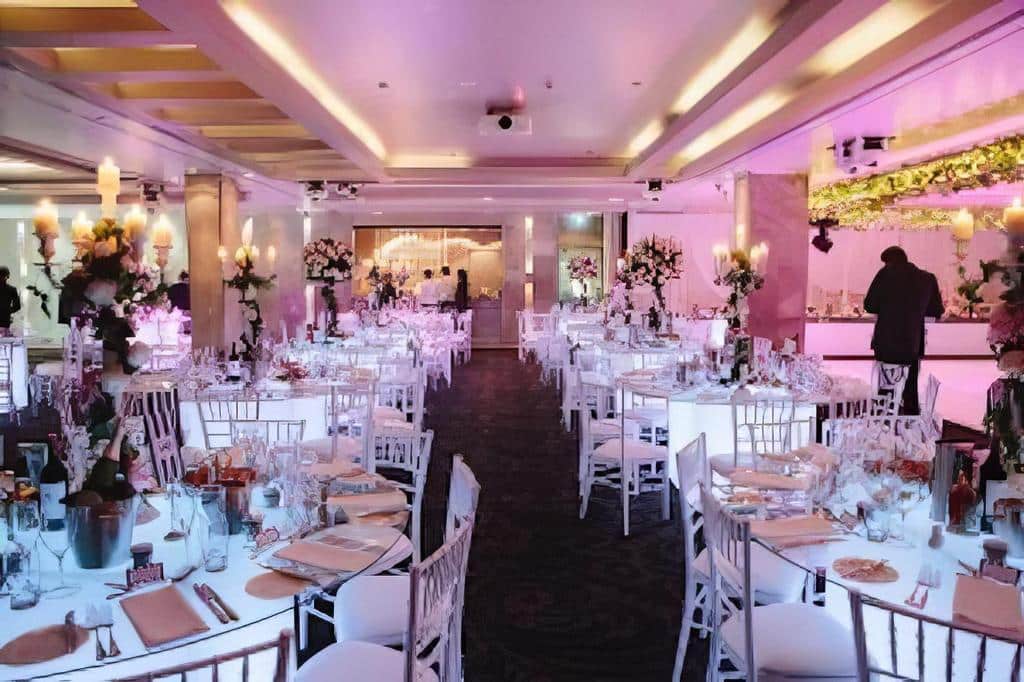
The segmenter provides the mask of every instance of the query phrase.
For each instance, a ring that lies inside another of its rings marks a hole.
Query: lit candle
[[[715,272],[717,276],[722,276],[725,272],[727,263],[729,256],[729,251],[727,246],[723,244],[715,244],[712,249],[713,256],[715,267]]]
[[[961,208],[953,220],[952,227],[953,236],[955,240],[966,242],[972,239],[974,232],[974,216],[965,208]]]
[[[173,238],[172,226],[169,220],[165,214],[161,214],[158,218],[154,226],[152,241],[154,247],[169,248],[172,246]]]
[[[56,237],[59,233],[58,212],[56,207],[47,199],[42,199],[35,211],[33,218],[33,225],[36,236],[41,239],[51,239]]]
[[[1012,206],[1005,208],[1003,214],[1003,222],[1008,233],[1017,236],[1024,235],[1024,207],[1021,206],[1021,199],[1018,197],[1013,200]]]
[[[747,229],[744,223],[737,223],[735,226],[735,238],[736,248],[742,250],[746,250],[748,240]]]
[[[275,263],[277,255],[275,245],[270,245],[267,250],[267,255],[269,264],[272,269]]]
[[[88,238],[92,231],[92,224],[89,220],[84,212],[79,212],[71,223],[72,241],[75,242]]]
[[[253,233],[253,220],[250,216],[244,223],[241,233],[241,243],[246,246],[251,246]]]
[[[97,169],[96,191],[101,197],[101,207],[103,217],[113,218],[116,214],[117,197],[120,191],[120,170],[108,156]]]
[[[129,241],[134,243],[140,241],[144,236],[147,220],[147,215],[143,212],[138,204],[135,204],[123,220],[123,226],[125,233],[125,238]]]
[[[227,248],[223,245],[219,245],[217,249],[217,256],[219,260],[223,263],[227,258]]]

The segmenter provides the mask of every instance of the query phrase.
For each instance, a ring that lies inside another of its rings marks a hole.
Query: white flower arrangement
[[[347,280],[352,278],[353,252],[347,245],[328,237],[319,239],[306,244],[303,249],[303,256],[307,275],[307,279],[316,280],[328,279],[341,280]]]
[[[588,279],[592,279],[598,277],[598,269],[596,261],[589,256],[580,254],[572,257],[567,264],[567,268],[569,272],[570,279],[581,282],[583,282]]]

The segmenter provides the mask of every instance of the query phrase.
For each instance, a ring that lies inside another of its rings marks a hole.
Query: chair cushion
[[[758,603],[785,603],[799,600],[804,584],[805,573],[759,544],[751,542],[752,569],[751,573],[755,592],[755,598]],[[694,561],[694,570],[707,581],[710,576],[709,554],[703,549]]]
[[[729,476],[737,467],[750,469],[754,468],[753,454],[748,452],[739,452],[736,460],[738,465],[734,465],[734,454],[730,452],[711,455],[708,459],[710,467],[713,472],[723,476]]]
[[[361,439],[344,436],[339,436],[337,440],[337,456],[350,459],[362,456],[362,448],[363,444]],[[332,448],[332,439],[331,437],[317,439],[305,440],[300,443],[300,448],[306,451],[313,451],[319,459],[324,460],[331,458]]]
[[[596,439],[603,439],[618,436],[621,431],[619,420],[615,418],[606,418],[606,419],[591,420],[591,435]]]
[[[655,446],[642,441],[632,440],[626,440],[624,449],[626,458],[630,460],[667,461],[668,457],[668,448],[663,446]],[[598,446],[593,452],[593,459],[604,461],[619,461],[623,453],[623,441],[619,438],[614,438]]]
[[[331,645],[319,652],[307,661],[296,673],[295,682],[404,682],[405,653],[401,651],[370,643],[354,641],[346,641]],[[417,682],[438,682],[438,676],[431,670],[421,665],[417,669]]]
[[[405,421],[405,413],[396,408],[387,406],[376,406],[373,410],[373,419],[375,423],[391,420],[398,421]]]
[[[827,676],[856,678],[857,666],[853,633],[822,608],[802,603],[788,603],[753,607],[753,621],[754,653],[759,670],[782,675],[808,677]],[[744,651],[744,626],[742,614],[738,614],[723,623],[721,631],[725,644],[737,655],[742,656]]]
[[[636,421],[643,428],[648,429],[650,428],[663,429],[668,429],[668,412],[664,407],[648,406],[640,407],[629,409],[623,411],[626,419]]]
[[[399,646],[403,644],[404,633],[408,623],[408,606],[410,583],[408,575],[377,575],[373,576],[358,576],[343,584],[337,594],[335,605],[335,635],[338,642],[354,640],[376,643],[387,646]]]

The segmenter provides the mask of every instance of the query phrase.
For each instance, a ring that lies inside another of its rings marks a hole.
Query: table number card
[[[127,590],[129,591],[146,584],[161,582],[164,580],[164,569],[162,563],[152,563],[148,565],[140,568],[132,568],[126,569],[126,580]]]

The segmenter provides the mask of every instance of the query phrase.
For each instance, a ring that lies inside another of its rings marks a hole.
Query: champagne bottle
[[[241,376],[240,358],[236,349],[236,343],[233,341],[231,348],[231,353],[228,358],[227,367],[227,380],[230,382],[240,382]]]
[[[56,434],[50,434],[51,450],[40,476],[40,511],[48,531],[57,531],[63,529],[65,525],[65,505],[64,501],[68,491],[68,473],[60,455],[60,450],[56,447],[57,439]]]

